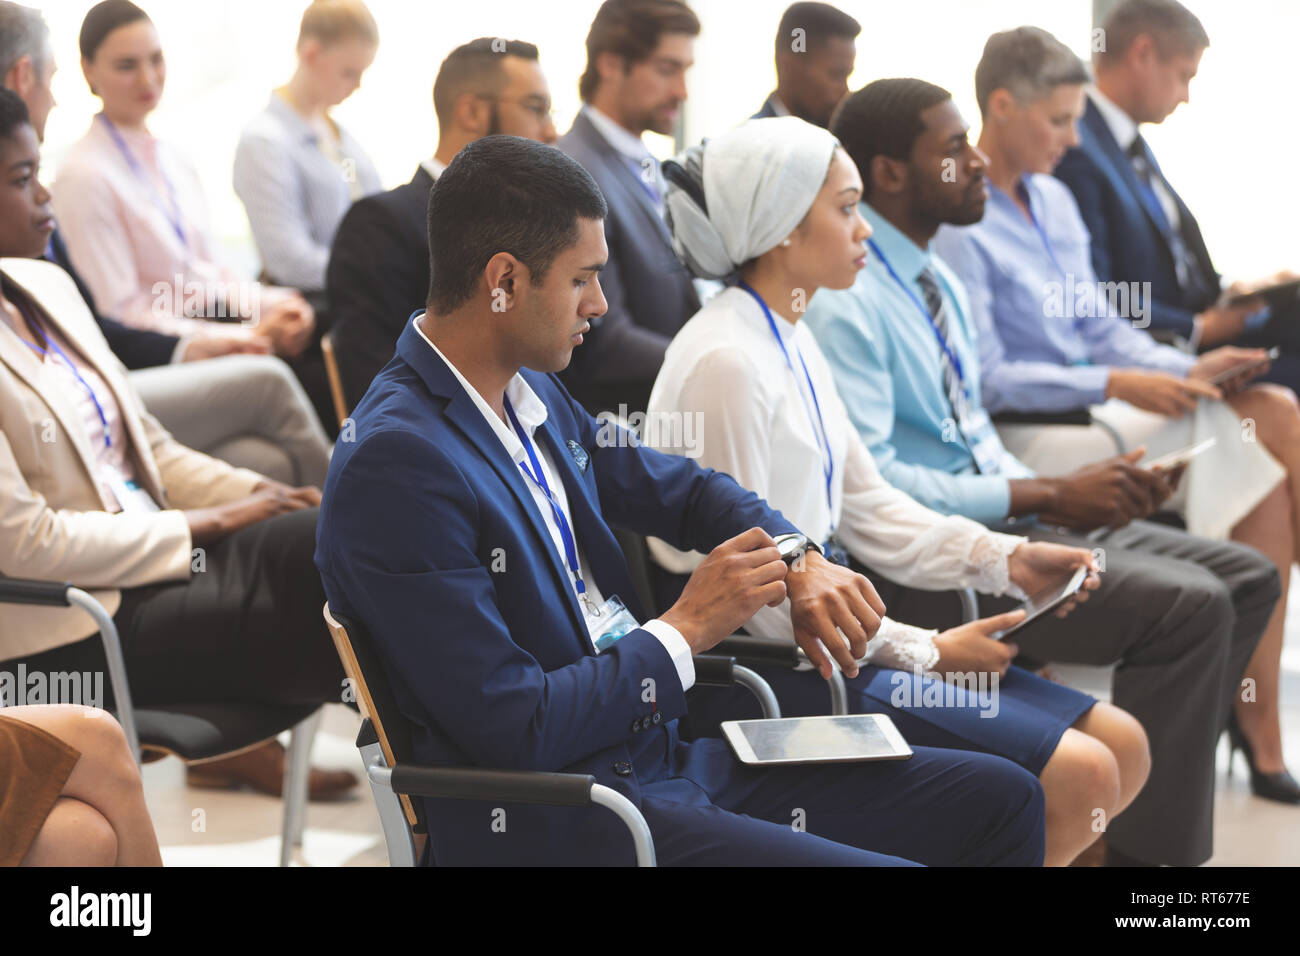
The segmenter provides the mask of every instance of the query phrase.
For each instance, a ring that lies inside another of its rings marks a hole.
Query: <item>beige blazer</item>
[[[120,408],[138,479],[165,510],[155,513],[110,513],[93,476],[93,456],[79,411],[61,383],[5,322],[0,321],[0,575],[71,583],[91,591],[112,615],[120,605],[119,589],[190,578],[193,548],[183,509],[218,505],[247,495],[263,477],[182,446],[144,408],[68,273],[44,260],[0,258],[0,270],[41,305],[57,327],[107,382]],[[0,660],[26,656],[90,636],[98,630],[81,609],[0,604]]]

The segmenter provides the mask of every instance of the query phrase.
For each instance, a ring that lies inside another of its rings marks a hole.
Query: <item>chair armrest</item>
[[[992,421],[996,424],[1052,425],[1067,425],[1088,426],[1094,423],[1089,408],[1047,413],[1005,411],[992,416]]]
[[[712,649],[714,653],[724,654],[747,666],[778,666],[793,669],[798,665],[800,660],[798,646],[789,641],[778,638],[759,637],[742,633],[730,636],[722,640]]]
[[[114,621],[100,602],[87,592],[67,582],[53,582],[0,577],[0,603],[32,605],[78,607],[91,617],[98,629],[104,648],[110,683],[117,708],[117,715],[130,749],[138,765],[142,756],[120,639]]]
[[[69,606],[68,592],[73,586],[66,582],[56,582],[0,577],[0,603],[9,603],[29,605]]]
[[[734,669],[736,662],[734,657],[709,654],[693,656],[693,662],[695,673],[695,681],[696,685],[730,686],[735,683]]]

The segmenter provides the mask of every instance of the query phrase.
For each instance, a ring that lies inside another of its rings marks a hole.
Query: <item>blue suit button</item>
[[[612,768],[615,774],[619,776],[628,776],[632,775],[633,771],[632,765],[626,761],[620,761],[613,764]]]

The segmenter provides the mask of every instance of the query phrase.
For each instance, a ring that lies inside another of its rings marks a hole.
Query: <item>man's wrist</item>
[[[1009,516],[1015,516],[1055,511],[1060,496],[1061,478],[1052,478],[1036,477],[1025,479],[1012,479],[1008,482],[1010,490],[1010,503]]]

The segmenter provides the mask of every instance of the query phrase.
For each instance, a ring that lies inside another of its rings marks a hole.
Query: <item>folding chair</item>
[[[286,759],[283,791],[284,806],[280,866],[288,866],[293,846],[301,846],[306,810],[310,750],[320,718],[320,707],[209,701],[173,704],[137,709],[132,704],[120,639],[114,621],[100,602],[89,593],[70,584],[0,577],[0,603],[79,607],[95,621],[103,644],[118,719],[137,763],[141,762],[143,749],[160,756],[172,754],[193,765],[229,756],[267,742],[284,730],[292,728]]]

